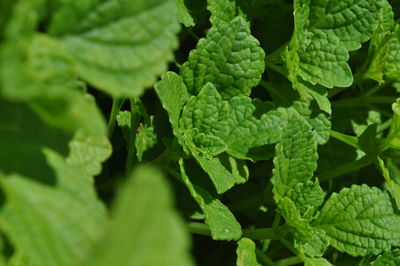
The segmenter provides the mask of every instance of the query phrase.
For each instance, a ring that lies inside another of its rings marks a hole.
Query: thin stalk
[[[255,240],[274,239],[279,239],[279,236],[275,233],[276,229],[274,228],[259,228],[255,229],[244,229],[243,232],[242,236],[245,237]],[[205,235],[211,236],[211,231],[208,225],[203,223],[191,222],[188,224],[188,228],[191,233]]]
[[[208,225],[201,223],[194,222],[190,222],[188,225],[188,228],[189,232],[194,233],[192,234],[197,234],[211,236],[211,232],[209,227],[208,226]]]
[[[364,95],[367,96],[371,96],[373,95],[380,90],[388,86],[391,83],[382,83],[384,84],[377,85],[370,90],[365,93]]]
[[[275,263],[276,266],[288,266],[295,265],[303,262],[302,261],[298,256],[294,256],[292,257],[283,259],[276,262]]]
[[[378,125],[377,129],[377,133],[379,133],[385,130],[390,127],[392,123],[392,119],[389,119],[383,123],[379,125]]]
[[[138,128],[141,116],[140,112],[140,108],[137,104],[138,99],[130,99],[131,107],[131,124],[130,131],[129,144],[127,157],[125,167],[125,172],[128,173],[132,168],[134,162],[135,156],[135,148],[137,129]]]
[[[365,156],[357,160],[342,165],[338,167],[328,171],[322,173],[318,175],[319,177],[320,182],[324,182],[344,175],[362,168],[369,165],[373,163],[373,160],[369,157]]]
[[[287,103],[289,103],[288,99],[281,94],[275,87],[273,83],[262,80],[261,81],[260,83],[262,87],[263,87],[267,90],[269,94],[273,94],[280,98],[282,102]]]
[[[283,67],[267,62],[266,62],[265,66],[271,69],[285,77],[287,77],[286,69]]]
[[[276,64],[280,64],[284,63],[283,59],[282,58],[282,54],[285,50],[287,46],[287,43],[286,43],[274,51],[270,54],[268,54],[265,58],[265,62],[268,63]]]
[[[265,265],[270,266],[276,266],[276,264],[264,253],[258,248],[256,246],[255,252],[257,256]]]
[[[111,138],[115,127],[116,121],[116,117],[124,101],[123,99],[119,98],[113,98],[112,105],[111,114],[110,112],[108,127],[108,137]]]
[[[356,137],[344,134],[341,133],[333,130],[330,130],[330,136],[351,146],[357,149],[361,149],[358,143],[358,139]]]

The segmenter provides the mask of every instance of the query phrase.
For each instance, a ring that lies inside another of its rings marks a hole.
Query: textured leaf
[[[191,182],[188,176],[186,175],[183,163],[183,160],[180,160],[181,177],[183,181],[193,197],[199,205],[205,215],[205,221],[210,228],[212,238],[216,240],[232,240],[239,239],[242,233],[240,224],[239,224],[234,216],[226,206],[217,198],[206,190],[199,186]]]
[[[390,252],[388,252],[379,256],[378,257],[371,265],[376,266],[396,266],[400,264],[400,250],[398,249]]]
[[[232,163],[236,163],[234,158],[230,157],[226,155],[222,154],[218,157],[206,158],[198,154],[194,145],[189,138],[185,138],[188,146],[193,156],[205,172],[208,174],[216,189],[218,194],[222,194],[231,188],[236,184],[240,184],[247,181],[248,173],[245,175],[232,167]]]
[[[338,194],[334,193],[327,201],[323,207],[316,223],[317,226],[325,231],[329,239],[332,246],[341,251],[354,256],[364,256],[370,254],[376,255],[384,251],[390,250],[391,246],[395,246],[400,245],[400,216],[394,212],[392,204],[388,195],[377,188],[371,187],[354,185],[350,188],[342,189]]]
[[[278,202],[280,198],[285,196],[290,189],[294,187],[299,183],[308,181],[312,178],[313,174],[316,169],[318,156],[317,151],[317,143],[309,127],[294,114],[288,118],[286,124],[282,130],[282,134],[279,142],[275,148],[275,153],[273,175],[271,181],[274,186],[273,190],[275,200]]]
[[[320,186],[318,180],[316,182],[308,181],[304,183],[300,183],[295,186],[291,189],[290,189],[288,193],[288,197],[294,202],[301,215],[306,214],[309,210],[313,214],[318,207],[321,206],[324,200],[325,193]]]
[[[298,114],[301,120],[305,123],[311,128],[315,138],[318,144],[325,144],[329,139],[329,133],[331,126],[330,120],[327,115],[321,112],[315,115],[314,116],[315,111],[306,103],[301,101],[296,101],[287,109],[291,112]]]
[[[307,21],[309,10],[308,6],[296,7],[294,12],[295,18],[295,31],[291,41],[285,54],[285,58],[289,73],[289,79],[293,82],[296,87],[298,82],[298,77],[314,85],[319,84],[328,88],[337,87],[346,87],[351,85],[353,80],[351,70],[347,62],[349,58],[348,52],[342,45],[340,41],[337,37],[324,34],[320,32],[314,32],[307,29],[308,25]]]
[[[236,251],[237,257],[236,265],[239,266],[258,266],[260,265],[257,261],[255,250],[256,247],[254,242],[250,239],[246,238],[242,238],[238,243],[238,246]]]
[[[282,119],[283,114],[279,111],[271,110],[273,105],[256,101],[252,101],[251,98],[243,96],[237,96],[227,100],[222,100],[220,95],[216,89],[212,84],[208,83],[203,88],[198,96],[192,96],[185,106],[182,114],[182,118],[181,122],[184,129],[193,135],[194,144],[206,155],[215,156],[225,151],[230,155],[239,159],[251,159],[251,150],[275,143],[278,139],[283,124]]]
[[[154,265],[177,266],[194,265],[189,254],[189,238],[184,225],[173,208],[171,192],[160,173],[152,168],[148,167],[146,168],[140,168],[133,172],[128,181],[119,192],[115,204],[112,215],[112,219],[108,231],[95,247],[91,255],[83,265],[95,266],[124,265],[128,266],[145,265]]]
[[[104,1],[87,0],[80,3],[73,1],[62,1],[62,5],[56,12],[53,17],[52,23],[49,28],[50,33],[58,38],[63,46],[69,53],[74,66],[74,71],[80,76],[96,87],[117,97],[127,96],[132,97],[141,95],[144,89],[155,82],[157,76],[166,70],[167,62],[173,59],[172,51],[177,45],[176,34],[179,28],[176,18],[176,5],[175,0],[156,0],[139,2],[110,0]]]
[[[374,39],[371,45],[373,47],[374,51],[369,67],[364,76],[375,80],[379,82],[383,82],[384,77],[392,79],[399,80],[400,78],[400,62],[399,64],[400,56],[400,26],[396,24],[396,27],[391,31],[386,32],[382,33]]]
[[[162,76],[162,80],[155,84],[155,89],[164,109],[167,110],[170,122],[175,136],[179,139],[180,135],[179,130],[179,123],[181,111],[184,105],[188,99],[189,95],[185,86],[180,76],[173,72],[168,72]]]
[[[206,38],[199,40],[195,50],[191,51],[188,61],[182,67],[180,73],[188,89],[191,94],[198,94],[203,87],[208,82],[213,83],[223,98],[224,99],[239,95],[249,96],[252,88],[258,84],[264,71],[264,59],[265,55],[258,42],[250,33],[249,27],[242,17],[237,17],[228,23],[223,23],[217,26],[213,26],[208,32]]]
[[[283,197],[278,203],[279,208],[282,214],[286,221],[286,224],[291,228],[294,233],[294,241],[295,247],[301,255],[305,255],[309,257],[318,257],[322,256],[329,244],[325,233],[322,229],[315,228],[310,225],[307,220],[302,218],[299,211],[296,206],[294,202],[288,197]]]
[[[310,28],[321,31],[330,36],[338,37],[348,50],[351,51],[361,48],[361,43],[368,41],[377,26],[377,21],[380,15],[380,9],[383,7],[385,0],[310,0],[310,13],[309,18],[310,24]]]
[[[241,13],[236,4],[236,0],[207,0],[208,6],[207,4],[207,9],[209,10],[211,14],[210,21],[213,25],[219,25],[224,23],[228,23]]]

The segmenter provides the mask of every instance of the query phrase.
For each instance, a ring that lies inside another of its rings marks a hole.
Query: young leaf
[[[119,192],[114,207],[112,215],[112,219],[107,232],[102,239],[98,241],[92,253],[82,265],[97,266],[122,265],[130,266],[141,265],[152,265],[181,266],[194,265],[189,253],[189,238],[184,226],[173,207],[171,192],[166,182],[158,171],[149,167],[142,167],[134,171],[125,185]]]
[[[282,130],[282,134],[279,142],[276,146],[275,151],[273,175],[271,181],[273,184],[274,199],[279,203],[280,198],[285,196],[291,188],[295,187],[298,183],[305,182],[311,179],[317,166],[316,162],[318,158],[317,149],[317,143],[309,127],[296,115],[292,114],[288,119]]]
[[[384,81],[384,78],[399,80],[400,70],[400,66],[399,62],[400,56],[400,25],[396,25],[393,30],[386,32],[382,33],[376,37],[373,41],[371,45],[374,50],[371,61],[368,68],[364,74],[363,73],[364,77],[373,79],[381,83]]]
[[[325,193],[320,186],[318,180],[316,182],[308,181],[303,183],[299,183],[287,192],[288,197],[295,203],[296,207],[299,211],[302,216],[310,212],[312,212],[308,215],[313,215],[316,209],[321,206],[324,200]]]
[[[224,23],[228,23],[241,13],[239,8],[238,8],[236,4],[236,0],[207,0],[207,9],[211,12],[210,21],[213,25],[219,25]]]
[[[163,107],[168,113],[169,119],[175,136],[180,140],[179,123],[181,112],[182,109],[189,97],[186,87],[182,80],[180,76],[173,72],[168,72],[161,76],[161,81],[157,82],[154,87]]]
[[[215,196],[211,194],[206,190],[199,186],[191,182],[188,176],[186,175],[182,158],[179,162],[180,165],[181,177],[193,198],[194,198],[201,208],[205,215],[205,221],[208,225],[210,227],[212,238],[216,240],[232,240],[239,239],[242,233],[240,224],[237,221],[234,216],[226,206],[219,200]]]
[[[209,83],[203,87],[198,96],[192,96],[185,106],[182,114],[181,123],[185,131],[192,135],[194,143],[202,153],[211,156],[215,156],[225,151],[230,155],[239,159],[252,159],[250,154],[251,150],[271,144],[276,143],[279,137],[283,116],[282,112],[271,110],[273,105],[256,101],[252,101],[249,97],[243,96],[237,96],[227,100],[222,100],[221,96],[213,85]]]
[[[238,246],[236,251],[237,257],[236,265],[239,266],[260,266],[260,265],[257,261],[255,250],[256,247],[254,242],[250,239],[246,238],[242,238],[238,243]]]
[[[242,17],[236,17],[228,23],[222,23],[221,25],[213,26],[208,32],[206,38],[199,40],[195,50],[191,51],[188,61],[182,66],[180,74],[183,78],[188,90],[192,94],[197,95],[207,82],[214,84],[224,100],[234,96],[241,95],[249,96],[252,88],[258,84],[264,71],[264,59],[265,55],[263,51],[259,46],[259,42],[251,35],[249,27]]]
[[[379,256],[378,257],[371,265],[376,266],[395,266],[400,264],[400,250],[398,249],[391,251],[383,254]]]
[[[195,25],[194,19],[192,17],[189,12],[189,11],[186,6],[184,0],[175,0],[178,10],[178,18],[179,22],[183,24],[187,27],[190,27]]]
[[[400,216],[395,213],[388,194],[375,187],[354,185],[350,188],[344,188],[338,194],[334,192],[324,205],[315,224],[319,228],[325,231],[332,246],[341,251],[354,256],[364,256],[370,254],[376,255],[384,251],[390,250],[391,246],[396,246],[400,245],[400,230],[399,226],[400,220]]]
[[[112,148],[106,136],[94,136],[89,134],[83,130],[79,130],[74,136],[72,140],[69,143],[70,152],[69,156],[66,161],[73,167],[80,167],[86,175],[91,177],[100,174],[101,170],[101,163],[110,157],[112,150]]]

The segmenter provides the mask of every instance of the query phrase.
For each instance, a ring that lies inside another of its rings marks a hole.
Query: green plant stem
[[[123,99],[119,98],[113,98],[112,105],[111,114],[110,112],[108,127],[108,137],[111,138],[115,127],[116,121],[116,117],[124,101]]]
[[[266,62],[265,66],[271,69],[285,77],[287,77],[287,73],[285,68],[281,66],[276,65],[268,62]]]
[[[243,232],[242,236],[245,237],[255,240],[274,239],[279,239],[279,237],[276,232],[277,230],[274,228],[259,228],[255,229],[244,229]],[[188,228],[191,233],[211,236],[211,231],[208,225],[203,223],[191,222],[188,224]]]
[[[318,175],[319,177],[320,182],[324,182],[332,179],[338,177],[342,176],[346,174],[362,168],[369,165],[373,163],[373,160],[369,157],[365,156],[357,160],[342,165],[338,167],[328,171],[322,173]]]
[[[280,98],[280,100],[284,103],[289,104],[290,102],[284,95],[283,96],[277,88],[276,90],[277,85],[278,87],[279,85],[269,82],[262,80],[260,82],[261,86],[265,88],[268,92],[270,94]]]
[[[347,107],[360,106],[364,106],[367,104],[391,104],[395,102],[397,98],[396,97],[386,96],[368,96],[364,95],[359,97],[340,100],[332,103],[332,106],[337,107]]]
[[[191,233],[195,234],[211,236],[211,231],[208,225],[201,223],[194,222],[190,222],[188,225],[188,229]]]
[[[392,123],[392,119],[389,119],[383,123],[379,125],[378,125],[377,129],[377,133],[381,132],[385,130],[390,127]]]
[[[348,135],[332,130],[330,130],[330,136],[351,146],[357,149],[360,149],[361,151],[361,147],[359,146],[357,137],[352,136]]]
[[[141,116],[140,112],[140,108],[137,103],[138,99],[130,99],[131,107],[131,122],[130,133],[128,151],[125,167],[125,172],[128,173],[132,168],[133,162],[134,164],[135,152],[135,148],[137,129],[138,128]]]
[[[266,63],[279,64],[283,64],[284,62],[282,58],[282,53],[286,50],[287,44],[286,42],[285,44],[280,47],[274,51],[270,54],[266,55],[265,60]]]
[[[286,266],[295,265],[301,263],[302,261],[298,256],[294,256],[292,257],[283,259],[276,262],[275,263],[276,266]]]
[[[265,265],[270,266],[276,266],[276,264],[264,253],[258,248],[256,246],[255,252],[257,256]]]
[[[387,82],[379,85],[377,85],[368,91],[363,95],[367,96],[371,96],[373,95],[380,90],[388,86],[390,83]]]

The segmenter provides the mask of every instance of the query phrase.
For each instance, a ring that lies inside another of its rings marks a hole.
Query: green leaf
[[[176,33],[180,29],[176,17],[176,5],[175,0],[155,0],[136,3],[129,1],[108,0],[104,1],[87,0],[80,3],[73,1],[60,1],[61,5],[53,15],[51,24],[48,31],[59,40],[61,44],[69,54],[75,71],[78,75],[96,87],[116,97],[135,97],[141,95],[146,87],[150,86],[156,81],[156,77],[166,70],[168,61],[173,59],[172,50],[177,47]]]
[[[249,96],[252,88],[260,82],[261,76],[264,71],[264,59],[265,55],[263,51],[259,46],[259,42],[250,33],[249,25],[241,17],[237,17],[228,23],[223,23],[219,25],[214,25],[208,32],[206,38],[200,39],[195,49],[190,52],[189,59],[182,67],[180,73],[190,93],[197,95],[207,82],[213,83],[221,95],[223,99],[227,99],[239,95]]]
[[[187,144],[193,156],[205,172],[208,174],[216,189],[218,194],[222,194],[231,188],[236,184],[240,184],[246,182],[248,177],[248,171],[246,167],[243,167],[245,172],[241,171],[237,167],[237,161],[233,158],[225,154],[222,154],[217,157],[206,158],[198,154],[194,145],[189,138],[185,138]]]
[[[385,161],[379,157],[377,158],[379,167],[386,182],[385,184],[386,186],[387,191],[388,190],[395,201],[398,210],[400,210],[400,185],[399,180],[389,168],[385,166]]]
[[[386,253],[379,256],[378,257],[371,265],[376,266],[395,266],[400,264],[400,250],[398,249],[391,251]]]
[[[236,251],[237,257],[236,265],[239,266],[258,266],[260,265],[257,261],[255,250],[256,247],[254,242],[250,239],[246,238],[242,238],[238,243],[238,246]]]
[[[319,144],[325,144],[329,140],[330,134],[331,123],[329,118],[325,113],[315,111],[310,105],[302,101],[294,101],[291,106],[287,108],[288,111],[294,113],[306,124],[311,128],[313,133],[314,137]]]
[[[305,5],[294,10],[295,22],[295,31],[286,51],[284,56],[289,73],[289,78],[295,86],[300,87],[300,93],[302,88],[301,79],[308,82],[313,85],[319,84],[327,88],[340,87],[347,87],[351,85],[353,81],[352,73],[350,67],[347,63],[349,56],[347,51],[338,38],[318,32],[308,30],[308,21],[309,7]]]
[[[178,18],[179,22],[183,24],[187,27],[190,27],[195,25],[195,24],[194,20],[190,14],[188,9],[185,4],[185,1],[183,0],[175,0],[178,10]]]
[[[398,99],[397,99],[395,103],[392,104],[393,115],[392,122],[390,128],[389,133],[387,136],[379,146],[379,150],[382,151],[391,148],[398,150],[400,150],[400,136],[399,138],[400,130],[400,98]]]
[[[240,159],[252,159],[251,155],[251,151],[277,142],[282,126],[282,112],[272,110],[273,105],[269,103],[263,103],[257,100],[252,101],[251,98],[244,96],[237,96],[227,100],[222,100],[221,96],[213,85],[209,83],[203,87],[198,96],[192,96],[184,107],[181,120],[182,125],[187,134],[192,136],[194,143],[198,150],[206,156],[215,156],[225,151],[233,157]]]
[[[44,35],[37,34],[28,39],[29,35],[21,37],[17,34],[17,37],[12,38],[1,47],[0,52],[0,56],[4,64],[0,64],[0,92],[5,98],[21,101],[27,101],[33,110],[39,114],[46,122],[70,132],[74,132],[79,128],[83,128],[88,132],[94,135],[104,135],[106,132],[106,126],[93,98],[85,92],[86,88],[84,83],[78,81],[72,71],[72,67],[59,43],[52,39]]]
[[[369,187],[366,185],[354,185],[350,188],[344,188],[338,193],[333,193],[324,205],[316,222],[316,226],[325,231],[332,246],[337,249],[354,256],[364,256],[369,254],[376,255],[382,252],[390,250],[391,246],[395,246],[400,245],[400,230],[399,226],[400,220],[400,216],[395,213],[388,194],[375,187]]]
[[[285,196],[291,188],[295,187],[299,183],[311,180],[312,176],[317,167],[317,162],[318,157],[317,150],[317,143],[309,127],[296,114],[291,114],[282,130],[282,134],[280,140],[276,146],[275,151],[273,175],[271,181],[274,185],[273,189],[275,202],[279,202],[280,198]]]
[[[154,87],[163,107],[168,113],[169,119],[175,136],[180,140],[179,123],[181,112],[182,109],[189,97],[186,87],[182,80],[180,76],[173,72],[168,72],[161,77],[161,81],[157,82]]]
[[[210,228],[212,238],[216,240],[235,240],[240,238],[242,233],[241,227],[234,216],[230,211],[216,196],[211,194],[200,186],[195,184],[191,182],[185,171],[185,170],[182,158],[179,162],[180,165],[181,177],[184,183],[190,192],[190,193],[199,205],[205,215],[205,221]]]
[[[89,177],[94,176],[100,174],[101,170],[101,163],[103,162],[111,156],[112,150],[111,144],[106,136],[94,136],[89,134],[83,130],[78,130],[73,138],[69,143],[70,153],[67,159],[67,163],[71,165],[72,167],[81,168],[84,173]]]
[[[377,21],[380,16],[380,11],[386,1],[382,0],[332,0],[309,0],[310,6],[309,23],[310,23],[309,27],[316,31],[321,31],[327,35],[338,38],[345,46],[347,50],[351,51],[359,49],[363,43],[369,40],[373,32],[377,26]]]
[[[307,266],[332,266],[332,264],[330,262],[323,258],[305,258],[304,261],[304,265]]]
[[[304,183],[299,183],[288,191],[288,196],[295,204],[301,215],[303,216],[306,214],[313,215],[316,209],[321,206],[324,201],[325,192],[323,190],[320,186],[318,180],[316,182],[308,181]]]
[[[28,258],[37,265],[56,265],[60,266],[74,265],[85,256],[91,246],[97,239],[102,231],[106,216],[105,209],[96,196],[91,181],[83,178],[83,173],[72,168],[66,163],[62,157],[53,151],[44,149],[44,154],[50,166],[57,176],[57,186],[42,184],[34,180],[29,176],[24,176],[17,174],[11,174],[3,177],[1,182],[7,201],[0,214],[0,223],[17,247],[25,252]]]
[[[71,137],[60,130],[45,124],[39,117],[23,104],[1,100],[2,112],[0,112],[0,151],[0,171],[1,175],[0,182],[5,195],[5,203],[0,212],[0,223],[2,228],[16,248],[25,254],[28,260],[37,265],[61,266],[75,265],[86,253],[102,231],[102,227],[106,218],[106,213],[103,205],[98,199],[95,193],[91,176],[99,171],[99,163],[107,157],[110,151],[107,139],[102,142],[91,135],[85,135],[78,131],[73,141],[69,143]],[[98,150],[93,148],[101,142],[108,148]],[[92,156],[92,162],[86,165],[86,156]],[[82,149],[92,152],[82,156]],[[72,146],[69,152],[68,143]]]
[[[143,167],[135,170],[130,176],[129,179],[119,191],[112,213],[112,218],[107,232],[94,248],[92,254],[82,265],[95,266],[124,265],[128,266],[145,265],[154,265],[177,266],[194,265],[189,254],[189,245],[190,241],[184,225],[174,209],[171,192],[169,187],[159,172],[152,168],[148,167]]]
[[[302,218],[299,211],[294,203],[291,199],[287,197],[283,197],[278,203],[279,208],[282,214],[286,221],[286,224],[291,228],[294,233],[294,245],[301,255],[301,256],[314,257],[318,257],[322,256],[329,244],[325,232],[319,228],[315,228],[310,225],[307,220]]]
[[[210,12],[211,13],[210,22],[214,25],[219,25],[224,23],[228,23],[232,20],[238,15],[242,14],[241,10],[237,7],[236,2],[236,0],[207,0],[207,8]]]
[[[142,161],[143,155],[146,151],[153,147],[157,142],[157,136],[155,132],[154,121],[154,116],[152,116],[151,115],[149,124],[140,124],[138,130],[139,131],[136,135],[135,143],[136,153],[137,157],[139,161]]]
[[[374,38],[371,45],[373,52],[371,56],[372,58],[368,68],[364,74],[363,73],[364,77],[373,79],[381,83],[387,78],[396,80],[400,80],[400,65],[399,61],[400,57],[400,26],[396,25],[393,30],[381,33]]]

